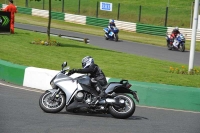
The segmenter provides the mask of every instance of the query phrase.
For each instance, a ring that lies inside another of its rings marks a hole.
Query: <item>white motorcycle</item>
[[[39,104],[41,109],[45,112],[50,113],[55,113],[60,112],[66,105],[66,111],[77,113],[78,112],[97,113],[101,113],[110,114],[116,118],[125,119],[133,115],[135,111],[136,106],[134,100],[129,96],[131,95],[135,98],[138,103],[139,99],[136,92],[129,89],[131,86],[127,80],[122,80],[119,82],[111,82],[102,87],[105,89],[105,93],[107,93],[107,97],[104,99],[99,99],[94,103],[91,101],[98,96],[98,92],[92,86],[90,77],[87,75],[81,75],[76,78],[72,78],[70,74],[66,73],[69,68],[66,61],[62,65],[62,70],[56,75],[53,78],[50,82],[52,89],[46,90],[41,96],[39,100]]]

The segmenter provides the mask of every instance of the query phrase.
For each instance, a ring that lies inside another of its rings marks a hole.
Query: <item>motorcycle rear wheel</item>
[[[59,97],[57,97],[53,100],[50,99],[50,98],[52,94],[52,93],[48,91],[44,93],[40,96],[39,103],[39,105],[42,110],[47,113],[55,113],[59,112],[65,107],[66,99],[65,95],[59,95]]]
[[[172,45],[171,47],[170,43],[167,42],[167,46],[168,50],[172,50]]]
[[[125,94],[117,94],[117,96],[115,98],[123,99],[125,102],[125,107],[121,108],[116,108],[113,106],[109,106],[109,111],[112,116],[116,118],[123,119],[130,118],[128,117],[132,116],[135,111],[135,107],[136,108],[134,100],[129,96]]]
[[[107,40],[109,39],[107,35],[106,36],[106,32],[104,36],[106,41]]]

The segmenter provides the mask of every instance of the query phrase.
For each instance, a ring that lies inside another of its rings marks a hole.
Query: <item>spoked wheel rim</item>
[[[45,108],[50,109],[57,109],[62,106],[62,104],[64,101],[64,99],[62,95],[60,95],[53,100],[50,99],[52,94],[53,93],[49,92],[45,94],[42,98],[42,103]]]
[[[128,97],[123,95],[120,95],[115,98],[118,98],[120,100],[124,100],[125,104],[125,106],[121,108],[117,108],[113,106],[112,105],[113,110],[119,113],[123,113],[121,114],[126,113],[127,113],[132,109],[133,105],[133,104],[132,100]]]

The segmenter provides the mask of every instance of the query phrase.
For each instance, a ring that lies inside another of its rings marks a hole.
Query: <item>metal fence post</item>
[[[168,7],[166,7],[166,11],[165,18],[165,25],[164,25],[166,28],[167,24],[168,12]]]
[[[98,18],[98,12],[99,2],[97,1],[96,14],[96,18]]]
[[[64,0],[62,0],[62,13],[64,13]]]
[[[44,11],[45,0],[43,0],[43,9]]]
[[[120,3],[118,3],[118,11],[117,20],[119,20],[120,7]]]
[[[80,16],[80,0],[79,0],[78,5],[78,13]]]
[[[141,8],[142,8],[140,4],[139,9],[139,23],[141,19]]]
[[[25,6],[28,7],[28,0],[26,0],[26,2]]]

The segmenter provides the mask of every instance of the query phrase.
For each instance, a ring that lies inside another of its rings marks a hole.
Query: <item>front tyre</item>
[[[185,50],[185,44],[181,44],[183,45],[180,45],[179,50],[182,52],[186,51]]]
[[[109,106],[109,111],[112,116],[116,118],[124,119],[128,118],[133,115],[133,114],[135,111],[135,103],[133,99],[129,96],[125,94],[119,94],[114,98],[118,98],[120,100],[124,100],[125,102],[125,106],[121,108],[112,106]]]
[[[118,39],[118,34],[115,34],[114,36],[114,40],[117,42],[119,38]]]
[[[65,95],[57,95],[52,101],[51,97],[52,93],[48,91],[47,91],[41,95],[39,101],[39,105],[42,110],[47,113],[55,113],[59,112],[65,107],[66,99]]]

